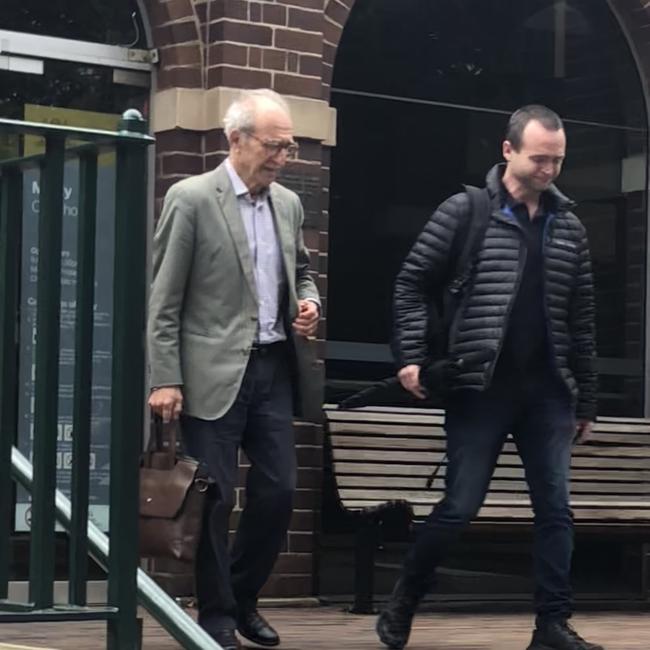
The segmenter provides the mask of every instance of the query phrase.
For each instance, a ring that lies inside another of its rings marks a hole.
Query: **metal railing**
[[[146,123],[136,110],[128,110],[123,116],[117,132],[73,128],[0,119],[0,135],[43,137],[45,152],[0,161],[0,621],[57,621],[106,620],[108,650],[138,650],[141,644],[141,625],[137,614],[138,598],[176,639],[192,650],[221,650],[169,597],[138,569],[138,476],[144,406],[144,340],[146,295],[147,203],[146,163],[148,148],[154,141],[147,133]],[[109,531],[120,531],[110,541],[88,520],[91,435],[91,405],[97,221],[98,157],[107,149],[115,153],[115,192],[110,432]],[[57,461],[62,244],[64,216],[64,164],[72,158],[78,160],[79,199],[77,241],[70,503],[57,488]],[[21,337],[21,291],[24,182],[25,170],[36,167],[40,171],[33,405],[33,467],[17,448]],[[14,490],[14,479],[31,494],[29,603],[8,601]],[[56,519],[70,535],[68,604],[54,603]],[[89,553],[107,570],[107,605],[88,607],[86,590]]]
[[[187,650],[223,650],[220,646],[181,609],[171,597],[167,594],[142,570],[137,570],[137,590],[139,600],[145,609]],[[87,529],[89,553],[103,568],[107,569],[110,552],[110,540],[96,525],[89,521]],[[29,491],[33,483],[33,467],[15,447],[12,451],[12,467],[14,479]],[[66,530],[70,529],[72,521],[72,508],[69,499],[58,490],[55,493],[55,509],[57,520]]]

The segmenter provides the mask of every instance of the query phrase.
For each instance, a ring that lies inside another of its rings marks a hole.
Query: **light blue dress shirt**
[[[247,187],[235,170],[229,158],[225,160],[225,166],[237,198],[240,213],[246,232],[254,267],[254,274],[258,298],[258,331],[255,342],[265,345],[287,339],[285,327],[280,311],[280,302],[286,291],[286,277],[280,252],[279,243],[268,190],[255,197],[251,196]]]

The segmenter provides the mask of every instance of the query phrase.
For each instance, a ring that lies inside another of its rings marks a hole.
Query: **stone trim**
[[[151,123],[154,134],[178,128],[193,131],[204,132],[222,128],[225,111],[239,91],[235,88],[219,87],[205,90],[196,88],[168,88],[160,91],[153,96],[151,111]],[[316,140],[328,146],[336,146],[336,111],[323,100],[292,96],[284,96],[290,107],[295,128],[295,137]]]

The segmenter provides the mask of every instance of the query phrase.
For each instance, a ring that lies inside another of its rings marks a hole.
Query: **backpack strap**
[[[466,287],[472,276],[474,263],[485,234],[491,213],[491,201],[488,189],[466,185],[465,189],[469,200],[469,213],[457,232],[457,236],[464,238],[461,251],[457,258],[451,278],[445,292],[444,316],[447,333],[456,310],[459,306]]]

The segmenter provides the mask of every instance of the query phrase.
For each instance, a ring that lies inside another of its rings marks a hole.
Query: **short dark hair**
[[[523,132],[528,123],[533,120],[540,122],[544,128],[550,131],[558,131],[564,128],[563,123],[558,114],[543,105],[535,104],[531,104],[522,107],[515,111],[510,117],[506,133],[506,138],[511,144],[515,152],[521,149]]]

